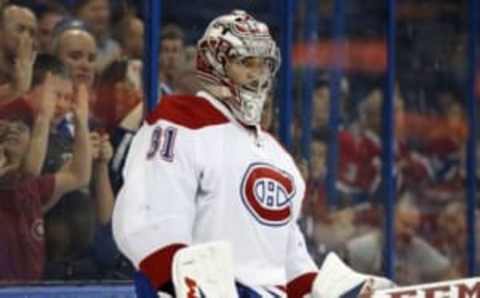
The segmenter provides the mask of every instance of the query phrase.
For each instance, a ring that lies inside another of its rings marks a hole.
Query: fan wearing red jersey
[[[39,281],[42,276],[45,258],[45,243],[43,214],[58,202],[62,195],[71,191],[87,185],[91,174],[91,163],[86,161],[91,160],[87,123],[88,115],[88,97],[85,86],[80,86],[74,101],[75,138],[74,151],[70,165],[52,175],[34,176],[30,174],[26,174],[23,168],[26,159],[31,153],[45,152],[46,140],[48,135],[51,118],[54,113],[55,103],[52,99],[54,79],[48,75],[43,87],[43,96],[39,99],[37,115],[25,99],[18,99],[0,107],[0,224],[3,228],[0,238],[0,282],[26,282]],[[41,159],[37,154],[35,157]]]
[[[134,264],[154,289],[151,294],[158,290],[173,293],[172,280],[172,263],[178,251],[184,252],[214,242],[227,243],[231,248],[231,261],[236,291],[231,297],[300,297],[312,293],[313,297],[328,297],[332,278],[324,283],[316,278],[319,270],[307,252],[303,236],[296,223],[299,216],[306,185],[292,158],[273,137],[260,128],[261,113],[280,62],[279,51],[266,25],[243,11],[235,11],[213,20],[198,43],[197,72],[204,88],[194,96],[165,96],[154,112],[149,115],[133,140],[124,171],[124,184],[117,198],[113,218],[114,236],[121,250]],[[186,291],[177,291],[180,281],[175,277],[175,293],[202,293],[209,297],[226,297],[211,294],[206,285],[199,284],[197,290],[194,280],[185,277]],[[337,293],[347,292],[353,288],[361,289],[366,276],[361,278],[347,270],[352,279],[339,292],[336,284]],[[215,262],[194,274],[216,275]],[[329,266],[317,276],[324,278],[330,274]],[[206,255],[212,258],[216,257],[208,245]],[[147,298],[147,294],[137,287],[139,297]],[[177,265],[175,260],[173,276],[178,278]],[[330,265],[339,263],[334,258]]]

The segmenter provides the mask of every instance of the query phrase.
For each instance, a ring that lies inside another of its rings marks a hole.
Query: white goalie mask
[[[199,41],[197,47],[197,73],[207,90],[224,90],[214,95],[225,102],[239,121],[246,125],[257,125],[260,121],[264,103],[272,86],[273,79],[280,65],[280,57],[278,48],[269,31],[267,25],[256,20],[244,11],[237,10],[229,14],[218,17],[211,22],[203,36]],[[234,61],[239,62],[249,58],[259,58],[266,63],[267,69],[247,84],[238,84],[227,74],[226,64]]]

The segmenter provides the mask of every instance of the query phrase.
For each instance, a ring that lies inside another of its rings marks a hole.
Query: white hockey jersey
[[[285,286],[290,281],[318,269],[307,253],[303,237],[296,224],[305,190],[305,183],[292,158],[272,136],[265,132],[251,130],[238,123],[226,107],[206,93],[200,92],[197,96],[174,96],[164,97],[158,108],[150,115],[133,140],[124,171],[125,183],[117,198],[113,218],[114,235],[121,250],[140,269],[141,263],[153,255],[161,255],[154,260],[166,263],[156,265],[167,267],[161,275],[168,275],[172,254],[172,248],[218,240],[225,240],[231,243],[233,248],[235,275],[239,282],[252,286]]]

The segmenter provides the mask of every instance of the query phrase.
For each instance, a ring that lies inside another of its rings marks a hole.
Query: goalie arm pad
[[[349,267],[334,253],[329,253],[322,266],[313,283],[311,297],[313,298],[336,297],[357,297],[360,292],[367,290],[377,290],[390,288],[395,286],[394,282],[382,277],[358,273]]]
[[[302,298],[306,295],[310,293],[311,293],[313,284],[318,274],[317,272],[311,272],[300,275],[291,281],[287,284],[287,293],[288,297],[295,298]]]
[[[157,290],[164,290],[168,292],[173,289],[172,282],[172,267],[173,259],[175,255],[178,251],[187,246],[183,244],[172,244],[161,249],[153,253],[140,262],[139,269],[140,267],[141,272],[145,274],[149,280],[153,288]]]

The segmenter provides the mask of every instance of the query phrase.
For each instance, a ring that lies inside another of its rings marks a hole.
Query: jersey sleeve
[[[308,253],[304,237],[297,224],[293,224],[291,227],[288,244],[287,253],[287,278],[288,282],[287,287],[288,297],[297,297],[299,298],[310,292],[314,280],[318,272],[318,268]]]
[[[124,184],[118,196],[114,212],[113,221],[115,238],[121,250],[150,280],[155,287],[159,288],[171,280],[171,262],[176,251],[189,244],[192,238],[192,230],[195,214],[195,198],[198,182],[198,174],[196,169],[194,133],[190,130],[166,121],[160,121],[152,125],[144,124],[133,140],[126,162],[124,170]]]

